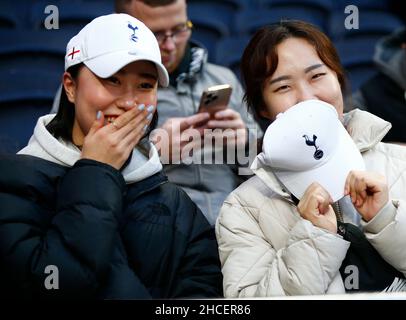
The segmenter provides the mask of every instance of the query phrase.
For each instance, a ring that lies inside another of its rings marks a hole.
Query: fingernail
[[[153,116],[153,114],[151,113],[147,115],[149,116],[146,117],[147,120],[151,120]]]
[[[145,106],[144,104],[140,104],[138,107],[139,112],[140,111],[144,110]]]
[[[101,117],[101,111],[97,111],[96,118],[98,121]]]
[[[147,107],[147,111],[150,112],[152,112],[154,110],[154,106],[152,105],[151,105]]]
[[[134,102],[135,101],[129,100],[125,102],[126,106],[132,106]]]

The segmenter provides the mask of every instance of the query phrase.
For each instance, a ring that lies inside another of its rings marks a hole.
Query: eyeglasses
[[[163,31],[155,32],[154,34],[160,46],[162,44],[166,41],[167,38],[171,38],[174,42],[178,42],[184,39],[188,31],[192,29],[193,25],[191,21],[189,20],[185,23],[177,26],[170,31],[171,32]]]

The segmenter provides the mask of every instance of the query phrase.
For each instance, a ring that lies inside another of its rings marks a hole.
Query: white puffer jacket
[[[284,190],[268,167],[261,163],[261,157],[257,157],[252,166],[255,176],[233,191],[225,201],[216,224],[216,232],[224,280],[223,284],[225,297],[261,297],[272,296],[344,293],[345,291],[339,269],[350,244],[340,236],[314,226],[299,215],[289,193]],[[391,201],[368,223],[361,221],[367,238],[385,260],[406,275],[406,147],[379,142],[391,127],[389,123],[365,111],[355,110],[345,115],[346,127],[362,154],[365,161],[367,170],[380,173],[387,177]]]

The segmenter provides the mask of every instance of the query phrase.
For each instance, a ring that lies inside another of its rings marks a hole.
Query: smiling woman
[[[155,36],[143,23],[126,14],[112,14],[95,18],[68,42],[66,53],[61,96],[58,113],[44,116],[39,119],[29,144],[17,154],[0,158],[0,171],[8,173],[0,175],[0,297],[56,299],[60,298],[113,299],[200,297],[218,297],[222,295],[220,266],[214,232],[202,213],[184,192],[169,182],[163,173],[157,150],[148,140],[148,128],[153,127],[157,116],[156,110],[158,85],[167,86],[169,81],[167,72],[161,62],[160,50]],[[51,268],[58,271],[51,275],[56,286],[49,285],[48,272]]]
[[[262,152],[255,159],[251,167],[255,175],[231,193],[224,203],[216,225],[216,231],[224,280],[225,297],[237,297],[333,294],[357,291],[388,291],[402,290],[406,272],[406,251],[404,243],[406,228],[406,148],[379,142],[391,127],[389,123],[359,109],[343,115],[344,72],[333,44],[318,28],[306,22],[289,20],[263,27],[253,36],[244,52],[242,60],[242,74],[246,87],[245,99],[258,119],[267,121],[269,126],[264,136]],[[349,270],[357,270],[357,278],[346,279]]]
[[[131,142],[137,142],[145,132],[155,112],[158,78],[156,68],[152,62],[144,61],[136,61],[129,64],[110,77],[104,79],[96,76],[91,70],[86,67],[81,68],[75,81],[69,73],[65,73],[64,78],[65,91],[70,102],[75,104],[75,119],[72,132],[72,142],[76,145],[83,145],[84,139],[92,126],[98,111],[100,116],[104,115],[104,120],[103,125],[112,126],[117,130],[126,125],[121,116],[135,107],[144,116],[139,116],[138,125],[134,128],[138,135],[137,137],[130,136],[125,140],[126,136],[120,134],[121,143],[131,146]]]
[[[298,24],[291,23],[272,26],[274,28],[263,28],[255,34],[248,45],[242,58],[242,74],[246,87],[245,99],[256,117],[261,120],[265,119],[271,120],[275,118],[276,114],[301,101],[322,94],[321,99],[334,105],[338,113],[342,115],[342,95],[346,93],[346,79],[336,49],[326,35],[310,24],[297,22]],[[324,88],[324,85],[319,85],[321,77],[321,82],[328,80],[328,86],[332,86],[333,94],[327,88],[315,90],[319,87]],[[270,109],[269,99],[272,99],[272,108]],[[256,55],[249,55],[255,50]]]

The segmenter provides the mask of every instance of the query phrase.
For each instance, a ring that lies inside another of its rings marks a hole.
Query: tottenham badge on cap
[[[336,201],[343,197],[346,178],[351,170],[365,170],[365,165],[362,157],[357,147],[339,119],[335,108],[329,104],[319,100],[307,100],[293,106],[283,113],[279,114],[265,132],[263,146],[263,155],[266,165],[270,166],[275,175],[281,182],[296,198],[300,199],[311,183],[317,182],[329,192],[333,200]]]
[[[159,45],[154,35],[142,22],[127,14],[111,14],[102,16],[96,18],[89,23],[75,36],[68,42],[65,58],[65,70],[72,66],[83,62],[91,71],[99,77],[104,78],[109,77],[131,62],[142,60],[151,61],[156,65],[160,84],[165,87],[169,84],[169,78],[166,68],[162,65]]]

